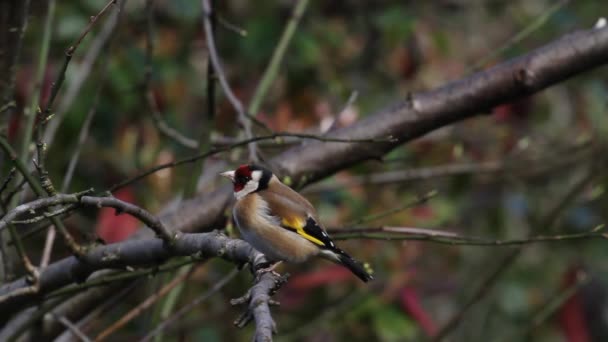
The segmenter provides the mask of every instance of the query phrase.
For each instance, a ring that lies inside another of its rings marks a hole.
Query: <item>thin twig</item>
[[[15,174],[16,170],[16,168],[14,167],[12,167],[9,172],[7,176],[0,187],[0,194],[2,194],[6,189],[13,178]]]
[[[36,74],[32,93],[32,97],[29,110],[24,113],[27,117],[21,142],[21,146],[19,159],[24,163],[26,163],[29,157],[29,149],[32,137],[35,119],[40,111],[39,106],[40,97],[42,85],[44,81],[45,72],[47,67],[47,63],[50,45],[51,36],[53,31],[53,22],[55,10],[55,0],[49,0],[47,3],[44,28],[42,37]]]
[[[63,193],[67,192],[72,180],[73,174],[79,159],[81,151],[88,136],[93,119],[97,112],[97,108],[103,86],[106,80],[108,67],[110,63],[104,63],[102,71],[102,76],[97,88],[93,101],[82,126],[72,155],[62,182],[61,191]],[[125,0],[120,3],[119,11],[115,13],[113,17],[103,26],[102,31],[98,36],[85,56],[85,60],[82,69],[74,83],[84,82],[90,72],[93,63],[97,58],[101,49],[109,40],[110,35],[118,24],[126,2]],[[42,265],[47,266],[44,262],[49,260],[53,249],[56,233],[56,229],[54,225],[48,229],[45,241],[45,249],[43,250]],[[61,103],[66,110],[73,99],[65,98],[69,96],[75,96],[78,90],[73,87],[67,90],[68,92]],[[76,205],[63,208],[66,212]],[[49,134],[49,139],[52,139],[54,132]],[[58,127],[60,120],[59,121],[55,127]],[[47,216],[45,212],[43,216]]]
[[[192,267],[188,272],[184,273],[173,279],[159,290],[150,296],[145,300],[130,310],[111,325],[98,334],[94,341],[102,341],[141,314],[149,308],[160,299],[164,297],[168,293],[177,286],[188,279],[193,273],[196,268]]]
[[[487,63],[495,58],[500,56],[508,50],[525,39],[541,27],[556,13],[570,1],[568,0],[561,0],[556,2],[539,16],[520,31],[509,39],[505,44],[496,49],[494,49],[471,67],[468,71],[469,72],[483,68]]]
[[[91,17],[89,22],[77,39],[65,52],[65,57],[64,62],[55,81],[51,87],[51,93],[45,109],[43,113],[45,118],[51,114],[53,105],[59,91],[65,79],[65,74],[72,58],[75,52],[84,38],[86,37],[93,27],[96,22],[107,12],[112,5],[116,4],[117,0],[110,0],[100,11],[99,13]]]
[[[209,55],[218,79],[226,96],[236,111],[238,116],[238,119],[244,130],[246,139],[253,139],[253,135],[251,127],[251,122],[246,115],[245,110],[240,100],[235,95],[229,85],[222,67],[217,51],[213,34],[213,29],[210,17],[212,13],[212,10],[208,0],[202,0],[203,16],[203,26],[207,43]],[[255,141],[252,141],[252,143],[248,145],[249,153],[249,159],[254,162],[258,161]]]
[[[13,329],[12,333],[5,341],[15,341],[30,327],[36,322],[43,318],[47,313],[55,308],[60,302],[60,300],[53,300],[48,302],[44,303],[36,310],[32,310],[31,314],[30,314],[25,317],[25,321],[20,324],[16,329]]]
[[[477,288],[472,297],[468,300],[465,303],[462,307],[442,328],[432,340],[432,341],[437,342],[442,341],[447,335],[453,331],[460,322],[471,307],[481,300],[499,278],[511,265],[519,255],[522,249],[518,248],[510,251],[486,278],[482,282]]]
[[[158,218],[142,208],[132,204],[113,197],[99,197],[87,196],[85,195],[93,190],[87,190],[87,191],[74,194],[59,194],[54,196],[42,198],[19,206],[6,214],[0,221],[0,231],[12,222],[15,218],[24,213],[29,213],[41,209],[62,204],[80,204],[98,207],[110,207],[115,209],[120,213],[127,213],[138,219],[145,224],[167,243],[172,244],[176,233],[171,232]],[[57,218],[53,216],[51,219]]]
[[[75,147],[69,162],[68,167],[64,176],[61,188],[61,192],[65,192],[68,191],[73,175],[75,169],[79,159],[82,148],[88,137],[90,129],[93,119],[97,112],[97,107],[99,100],[102,86],[99,86],[97,90],[90,108],[88,112],[84,122],[80,130],[77,142],[76,141]]]
[[[163,224],[163,222],[155,216],[142,208],[132,204],[113,197],[101,197],[83,196],[79,198],[79,203],[98,207],[111,207],[117,210],[118,213],[127,213],[138,219],[145,224],[156,233],[157,236],[171,245],[177,233],[173,232]]]
[[[22,11],[11,18],[14,21],[7,23],[15,29],[9,29],[7,33],[15,37],[13,47],[7,47],[10,52],[11,50],[11,59],[6,67],[7,74],[2,76],[6,83],[4,87],[4,91],[1,95],[0,110],[0,115],[5,122],[8,122],[7,118],[11,117],[16,107],[16,102],[14,99],[14,92],[16,75],[19,59],[21,55],[23,40],[28,23],[28,14],[30,7],[30,0],[24,0],[18,5],[18,1],[11,4],[17,7],[13,8],[15,12],[19,9],[19,5],[21,6]],[[6,111],[9,115],[3,115]]]
[[[66,205],[66,206],[53,211],[48,212],[44,212],[40,215],[36,216],[23,220],[12,220],[11,223],[15,224],[24,225],[37,223],[54,216],[58,216],[69,212],[74,210],[79,206],[75,205]]]
[[[159,266],[155,266],[147,268],[140,269],[133,271],[130,270],[113,272],[108,274],[91,279],[84,283],[68,286],[47,294],[45,298],[49,298],[60,297],[74,294],[91,288],[98,287],[121,281],[140,278],[148,276],[152,276],[163,273],[173,271],[187,265],[200,261],[200,259],[192,258],[183,258],[176,261],[168,262]]]
[[[86,316],[77,322],[77,326],[82,330],[87,330],[87,328],[91,323],[96,321],[107,312],[115,308],[117,304],[121,304],[126,296],[132,291],[142,285],[144,279],[140,279],[137,281],[133,281],[129,283],[124,282],[124,287],[119,283],[115,283],[113,287],[117,290],[117,293],[112,293],[112,296],[106,300],[102,301],[92,309],[92,311],[87,312]],[[69,314],[71,305],[83,298],[89,294],[83,292],[80,296],[76,295],[70,297],[70,299],[63,302],[54,312]],[[53,341],[58,342],[69,342],[73,341],[72,333],[68,330],[66,330]]]
[[[50,197],[43,197],[38,199],[18,206],[4,215],[0,220],[0,230],[4,229],[9,224],[15,219],[21,215],[34,212],[37,210],[68,203],[79,203],[80,197],[93,190],[88,190],[85,192],[70,194],[60,194]]]
[[[335,116],[332,122],[329,127],[325,130],[325,134],[327,134],[332,131],[336,127],[340,120],[342,116],[349,108],[353,106],[354,102],[357,100],[359,92],[355,90],[354,89],[346,102],[340,111]]]
[[[471,298],[448,322],[433,339],[434,342],[442,341],[445,338],[455,329],[471,307],[485,296],[485,295],[498,279],[502,273],[506,271],[521,253],[524,249],[524,245],[512,250],[508,255],[490,275],[483,281],[481,286],[477,289]],[[592,166],[588,173],[572,186],[566,193],[555,205],[552,209],[547,211],[538,222],[532,222],[536,226],[541,227],[546,231],[550,229],[557,221],[566,207],[591,183],[595,176],[595,171]]]
[[[200,146],[197,141],[185,135],[169,125],[163,118],[158,105],[151,88],[148,86],[145,91],[145,98],[147,102],[148,107],[151,112],[154,124],[161,133],[175,142],[184,147],[191,149],[196,149]]]
[[[98,34],[87,49],[81,63],[73,66],[73,72],[68,85],[57,107],[57,111],[48,125],[45,131],[44,140],[48,145],[52,145],[54,140],[55,135],[59,127],[67,115],[68,110],[83,88],[83,84],[87,80],[93,69],[93,66],[113,35],[115,28],[118,26],[119,16],[127,0],[120,2],[120,9],[111,15],[109,19],[105,22]]]
[[[381,240],[391,240],[400,241],[404,240],[425,241],[449,245],[483,246],[490,247],[524,245],[537,243],[558,242],[562,242],[576,240],[599,239],[608,239],[608,233],[600,231],[604,228],[604,225],[600,225],[588,232],[568,234],[543,236],[542,235],[519,239],[499,240],[495,240],[484,238],[465,236],[450,232],[445,231],[420,228],[400,227],[384,227],[341,229],[328,229],[334,240],[368,239]]]
[[[52,247],[54,243],[56,234],[56,230],[52,226],[48,231],[45,239],[45,243],[44,247],[39,266],[39,268],[43,269],[43,268],[47,267],[51,258],[52,251]]]
[[[198,297],[191,301],[186,305],[156,326],[156,327],[140,340],[139,342],[147,342],[180,319],[186,314],[219,291],[231,280],[238,274],[238,269],[233,269],[232,271],[220,279],[219,281],[215,282],[213,286]]]
[[[52,32],[55,9],[56,5],[55,0],[49,0],[47,3],[44,25],[44,29],[40,44],[38,63],[36,71],[30,106],[29,110],[23,113],[26,117],[24,130],[22,134],[21,147],[19,156],[17,160],[23,164],[25,164],[29,158],[30,154],[29,148],[31,143],[35,120],[40,111],[39,106],[41,91],[46,70]],[[33,293],[38,291],[39,280],[37,271],[29,259],[24,250],[20,239],[13,225],[9,223],[9,232],[14,245],[24,265],[27,272],[32,279],[30,288]],[[17,206],[19,200],[18,196],[14,196],[10,200],[8,208],[11,209]],[[17,184],[28,177],[25,175],[28,171],[21,170],[17,177]],[[10,154],[6,150],[5,154]],[[38,125],[43,124],[39,121]]]
[[[206,152],[176,161],[158,165],[140,173],[133,177],[111,186],[109,191],[113,192],[128,185],[144,178],[154,173],[164,169],[195,162],[223,152],[226,152],[239,147],[248,145],[254,142],[266,140],[274,140],[283,137],[291,137],[329,142],[346,143],[351,143],[355,142],[364,143],[385,143],[392,142],[395,140],[392,136],[385,139],[376,139],[372,138],[366,139],[344,139],[320,136],[316,135],[284,132],[278,132],[270,135],[262,136],[258,136],[250,139],[246,139],[224,147],[214,147]]]
[[[89,342],[92,340],[86,336],[77,326],[64,316],[62,316],[58,315],[51,311],[51,315],[59,322],[63,325],[70,331],[74,334],[73,335],[79,339],[84,342]]]
[[[425,203],[438,194],[437,190],[433,190],[428,192],[405,204],[383,212],[376,214],[365,216],[346,224],[346,226],[355,226],[360,224],[369,222],[384,218],[395,214],[402,211]]]
[[[151,86],[153,63],[154,41],[153,33],[154,29],[154,15],[153,0],[146,0],[145,10],[146,14],[146,40],[144,75],[143,96],[152,115],[153,121],[159,132],[163,134],[177,143],[187,148],[194,149],[198,149],[198,142],[195,140],[186,136],[182,133],[170,126],[162,116],[159,105],[155,97]]]
[[[544,173],[562,169],[567,166],[580,164],[581,160],[588,159],[593,152],[589,146],[577,146],[573,149],[562,152],[563,156],[556,160],[554,151],[544,156],[531,159],[522,158],[491,161],[455,163],[432,166],[412,168],[407,168],[399,170],[379,172],[365,175],[351,177],[347,180],[336,183],[322,183],[311,185],[303,190],[307,193],[316,193],[364,185],[388,185],[398,183],[429,180],[439,178],[473,174],[478,175],[506,174],[510,176],[532,177]],[[383,160],[383,162],[395,161],[391,160]]]
[[[522,339],[526,339],[544,323],[551,318],[556,311],[568,300],[577,293],[580,289],[591,281],[591,277],[583,271],[579,271],[574,282],[574,283],[562,290],[553,297],[548,300],[532,318],[529,325],[521,335],[520,335]],[[510,341],[517,340],[517,336],[515,339],[511,339]]]
[[[25,164],[18,159],[15,152],[7,141],[5,137],[0,136],[0,147],[11,160],[17,169],[24,177],[36,195],[40,197],[45,197],[45,190],[34,178],[29,172]],[[50,220],[53,225],[58,228],[60,233],[63,237],[66,244],[69,248],[71,252],[78,256],[82,256],[83,252],[82,247],[78,245],[61,221],[56,217],[51,217]],[[18,209],[19,207],[14,208]]]
[[[340,188],[346,188],[359,185],[376,184],[391,184],[419,180],[424,180],[441,177],[446,177],[464,174],[469,174],[473,173],[478,174],[497,172],[505,170],[505,166],[504,162],[498,161],[486,161],[488,162],[470,163],[458,163],[425,167],[404,169],[392,171],[373,173],[367,175],[351,177],[348,181],[337,184],[324,184],[322,183],[308,187],[306,193],[317,193],[323,191],[331,191]]]
[[[308,0],[299,0],[295,6],[287,24],[269,62],[259,83],[252,97],[252,99],[248,107],[248,111],[251,115],[256,116],[272,84],[276,78],[281,65],[290,42],[305,11],[308,4]]]
[[[27,182],[27,181],[24,177],[13,189],[9,190],[6,196],[3,200],[2,206],[3,205],[4,206],[8,203],[10,203],[13,197],[23,190],[24,186]]]
[[[223,27],[227,30],[235,33],[242,37],[246,37],[248,33],[246,30],[230,22],[225,18],[223,16],[219,15],[216,13],[215,17],[217,18],[217,22]]]

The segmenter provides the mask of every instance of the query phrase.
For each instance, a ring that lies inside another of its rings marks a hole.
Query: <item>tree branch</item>
[[[263,256],[244,241],[230,238],[218,232],[205,233],[183,234],[175,238],[173,246],[169,247],[161,238],[153,238],[138,240],[129,240],[124,242],[101,246],[90,250],[82,257],[85,261],[73,256],[54,262],[40,272],[39,279],[39,290],[37,294],[33,294],[9,297],[0,302],[0,325],[4,324],[10,315],[28,306],[35,304],[36,300],[66,285],[83,281],[95,271],[106,269],[123,269],[127,267],[139,267],[158,264],[172,257],[183,256],[192,256],[199,258],[220,257],[240,265],[247,263],[252,263],[254,270],[266,262]],[[0,298],[29,285],[24,277],[0,287]],[[278,278],[270,273],[265,273],[261,278],[262,288],[270,289],[275,286],[266,286],[268,282],[276,283]]]
[[[326,143],[315,142],[292,148],[269,161],[274,169],[280,176],[289,176],[291,184],[299,187],[365,160],[378,158],[398,146],[446,125],[475,116],[499,104],[532,94],[577,74],[605,64],[608,60],[608,28],[580,31],[563,37],[547,45],[518,58],[430,91],[415,93],[408,96],[406,100],[348,127],[337,130],[332,134],[333,138],[347,139],[395,137],[397,139],[374,144],[354,142],[344,143]],[[229,239],[217,233],[185,234],[177,238],[175,248],[171,253],[164,247],[160,239],[148,239],[101,247],[89,252],[94,260],[100,261],[99,252],[112,257],[86,266],[73,257],[52,264],[41,273],[40,293],[48,293],[50,288],[56,289],[74,281],[76,275],[86,278],[94,269],[130,265],[141,265],[142,261],[156,263],[180,252],[189,255],[200,251],[207,256],[220,255],[234,262],[243,262],[255,260],[252,248],[242,241]],[[222,219],[225,208],[232,196],[228,186],[212,193],[201,195],[183,202],[178,209],[162,217],[162,222],[176,230],[188,231],[209,229]],[[24,296],[6,301],[0,305],[0,323],[14,312],[34,303],[38,297],[32,296]],[[25,286],[22,279],[0,288],[0,295]]]

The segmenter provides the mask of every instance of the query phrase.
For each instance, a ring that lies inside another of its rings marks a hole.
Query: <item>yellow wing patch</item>
[[[310,241],[320,246],[324,246],[324,243],[322,241],[307,233],[304,229],[306,221],[298,217],[292,218],[284,218],[280,221],[283,226],[293,230],[298,234]]]

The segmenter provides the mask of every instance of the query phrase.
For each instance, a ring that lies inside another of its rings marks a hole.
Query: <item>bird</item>
[[[307,199],[285,184],[267,168],[254,164],[244,164],[233,170],[226,171],[220,174],[232,181],[236,202],[233,208],[233,219],[239,230],[243,239],[264,255],[274,265],[264,270],[273,270],[275,266],[284,261],[291,263],[302,263],[317,256],[331,261],[346,267],[355,275],[364,282],[371,281],[373,277],[362,264],[354,259],[335,244],[319,222],[316,210]]]

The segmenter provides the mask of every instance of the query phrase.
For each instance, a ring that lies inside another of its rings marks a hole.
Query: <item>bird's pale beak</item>
[[[220,173],[220,175],[229,179],[234,182],[235,176],[235,172],[233,171],[227,171]]]

